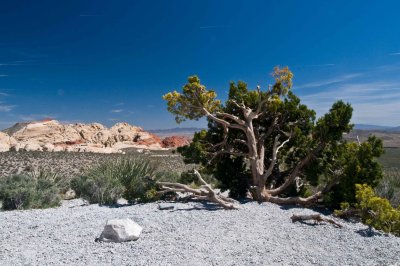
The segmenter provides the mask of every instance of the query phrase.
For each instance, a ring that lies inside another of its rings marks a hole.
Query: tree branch
[[[242,131],[246,132],[246,127],[243,125],[237,124],[233,124],[223,119],[221,119],[217,117],[210,113],[207,109],[203,107],[202,110],[207,117],[216,122],[229,128],[233,128],[242,130]]]
[[[210,184],[209,184],[203,179],[198,171],[194,169],[194,173],[199,180],[203,184],[199,189],[195,189],[188,186],[180,183],[162,182],[156,182],[156,184],[160,185],[164,192],[165,191],[184,192],[191,193],[193,199],[205,200],[216,203],[226,209],[238,209],[238,206],[234,205],[235,201],[233,199],[225,197],[214,191]]]
[[[314,157],[314,155],[322,150],[325,146],[325,142],[321,142],[316,148],[311,151],[301,160],[300,160],[296,166],[290,174],[285,180],[285,181],[282,185],[277,188],[268,190],[268,192],[271,196],[275,196],[280,194],[288,188],[294,181],[296,177],[303,168],[310,162],[311,162]]]
[[[216,112],[215,114],[218,116],[222,116],[222,117],[230,119],[234,121],[238,124],[244,126],[245,124],[245,122],[241,119],[238,117],[234,115],[222,112]]]
[[[266,182],[268,178],[272,173],[272,172],[277,160],[277,156],[279,152],[280,149],[288,142],[289,142],[290,138],[286,139],[282,144],[278,146],[280,135],[278,134],[275,138],[273,146],[273,150],[272,159],[268,168],[265,172],[263,176],[264,183],[265,182]]]

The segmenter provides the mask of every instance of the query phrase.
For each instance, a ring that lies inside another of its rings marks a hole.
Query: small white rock
[[[102,233],[98,239],[99,241],[108,242],[123,242],[130,241],[138,239],[142,231],[142,227],[132,220],[128,218],[123,219],[116,219],[108,220],[106,224]]]

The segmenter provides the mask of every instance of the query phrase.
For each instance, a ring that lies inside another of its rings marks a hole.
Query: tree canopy
[[[202,164],[202,172],[212,173],[220,181],[221,189],[229,189],[231,197],[241,197],[249,193],[254,200],[274,202],[280,204],[312,204],[324,199],[329,205],[336,206],[342,201],[355,201],[355,183],[361,181],[374,187],[382,174],[381,169],[374,159],[382,153],[382,142],[374,137],[364,144],[348,143],[342,137],[352,129],[351,119],[353,110],[350,104],[339,100],[333,104],[328,113],[316,119],[316,113],[301,102],[299,98],[291,91],[293,75],[288,67],[275,67],[272,75],[274,83],[263,91],[259,86],[252,90],[242,81],[230,83],[228,98],[224,104],[218,99],[215,91],[206,89],[197,76],[189,77],[181,92],[174,91],[162,96],[168,102],[168,110],[174,115],[178,123],[187,119],[196,120],[205,116],[208,120],[208,129],[196,133],[191,144],[178,150],[183,155],[185,162]]]

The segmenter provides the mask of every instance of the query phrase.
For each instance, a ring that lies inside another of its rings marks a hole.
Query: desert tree
[[[197,120],[205,116],[208,121],[208,129],[197,133],[189,146],[179,149],[186,162],[201,163],[206,171],[217,173],[223,180],[222,184],[240,194],[248,192],[254,200],[271,202],[281,204],[312,204],[319,200],[333,188],[339,184],[344,171],[344,166],[340,165],[341,159],[346,152],[346,144],[343,140],[343,135],[352,129],[350,122],[352,114],[352,106],[340,100],[334,103],[328,113],[316,120],[314,111],[307,108],[291,90],[293,75],[288,67],[280,68],[275,66],[272,76],[275,81],[264,90],[259,86],[253,90],[249,90],[245,82],[231,83],[227,101],[223,104],[217,97],[216,92],[205,87],[197,76],[191,76],[181,92],[174,91],[162,96],[168,102],[168,111],[175,115],[176,123],[187,120]],[[292,193],[293,189],[299,192],[305,183],[315,185],[313,190],[305,193]]]

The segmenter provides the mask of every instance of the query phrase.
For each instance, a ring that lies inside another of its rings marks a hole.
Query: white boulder
[[[123,242],[130,241],[138,239],[142,231],[142,227],[132,220],[128,218],[123,219],[116,219],[108,220],[101,235],[97,240],[105,242]]]

